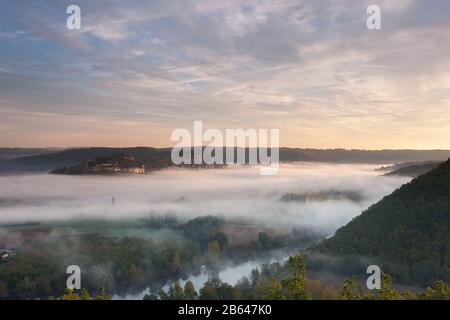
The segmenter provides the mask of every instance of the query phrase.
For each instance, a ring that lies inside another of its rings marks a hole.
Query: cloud
[[[433,1],[432,6],[422,1],[378,1],[382,11],[382,30],[370,31],[366,28],[366,9],[371,1],[330,0],[308,1],[281,0],[213,1],[113,1],[103,2],[79,1],[82,12],[82,31],[72,31],[65,28],[65,3],[53,1],[31,5],[24,1],[5,1],[5,18],[0,21],[0,36],[3,40],[2,60],[0,76],[0,94],[21,111],[57,113],[65,121],[72,122],[80,115],[113,122],[123,120],[143,123],[139,132],[155,133],[145,122],[158,123],[166,130],[191,126],[194,119],[200,119],[214,127],[282,127],[281,138],[292,146],[370,148],[449,148],[450,133],[445,121],[450,121],[448,84],[446,71],[450,63],[449,2],[442,0]],[[104,143],[106,136],[119,130],[127,136],[126,128],[104,128],[103,137],[92,135],[81,126],[70,132],[60,130],[59,135],[84,133],[76,144],[81,145]],[[29,145],[31,138],[24,115],[11,124],[29,135],[1,135],[1,145]],[[169,136],[159,130],[157,145],[170,145]],[[34,135],[41,135],[40,146],[51,143],[37,128]],[[51,127],[55,120],[49,120],[41,127]],[[338,137],[327,142],[324,136]],[[63,138],[56,143],[65,144]]]

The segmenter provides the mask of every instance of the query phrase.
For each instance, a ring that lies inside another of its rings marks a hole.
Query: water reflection
[[[282,263],[285,262],[291,253],[279,250],[271,253],[269,257],[259,259],[245,262],[237,265],[229,266],[218,272],[210,271],[205,265],[201,266],[199,274],[190,276],[186,279],[179,279],[178,281],[183,288],[187,281],[191,281],[193,284],[196,291],[198,292],[201,287],[207,282],[210,276],[217,275],[221,281],[225,282],[231,285],[235,285],[240,280],[244,277],[250,275],[252,270],[256,268],[260,270],[263,265],[266,264],[278,262]],[[142,300],[146,294],[151,294],[151,288],[147,288],[138,294],[118,295],[114,295],[112,299],[123,300]],[[174,281],[170,281],[162,288],[167,292],[170,286],[174,284]]]

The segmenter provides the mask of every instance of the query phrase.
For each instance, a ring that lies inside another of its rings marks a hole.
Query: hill
[[[17,158],[21,157],[25,157],[34,155],[51,153],[61,151],[60,149],[52,148],[1,148],[0,146],[0,160],[5,160]]]
[[[293,150],[299,150],[315,161],[335,163],[370,163],[375,164],[403,162],[421,161],[446,161],[450,156],[450,150],[360,150],[354,149],[350,150],[344,149],[290,149]]]
[[[84,169],[94,162],[101,163],[110,163],[116,161],[119,156],[125,154],[131,155],[137,159],[149,169],[161,169],[172,166],[171,157],[172,148],[158,148],[144,147],[122,148],[93,147],[91,148],[85,148],[69,149],[62,151],[49,154],[42,154],[16,158],[0,163],[0,167],[18,171],[55,171],[55,173],[69,173],[73,174],[82,173],[90,173],[90,170],[87,171]],[[284,148],[280,150],[280,161],[284,162],[303,161],[313,161],[310,157],[298,150]],[[245,148],[246,159],[248,159],[249,148]],[[237,148],[234,148],[235,158],[237,153]],[[190,150],[193,154],[194,147]],[[226,154],[225,147],[223,153]]]
[[[419,274],[448,279],[450,271],[450,159],[433,170],[417,178],[406,184],[368,209],[336,232],[334,236],[322,242],[313,248],[313,251],[339,256],[354,256],[379,257],[382,261],[386,261],[411,274]]]
[[[42,150],[40,153],[37,149],[32,151],[32,155],[22,156],[25,153],[16,152],[14,157],[9,149],[7,160],[0,163],[0,167],[10,170],[25,171],[48,171],[58,168],[76,166],[98,157],[115,155],[120,154],[131,154],[137,157],[148,158],[166,157],[170,156],[171,148],[132,147],[126,148],[92,147],[88,148],[78,148],[62,150]],[[307,161],[337,163],[389,163],[413,161],[443,161],[450,157],[450,150],[361,150],[327,149],[322,150],[316,149],[280,148],[279,150],[280,162],[287,162]]]
[[[54,169],[50,173],[57,174],[69,174],[73,175],[84,174],[93,174],[98,175],[109,174],[120,174],[124,173],[133,174],[143,174],[154,171],[168,168],[174,166],[171,157],[171,149],[133,148],[135,149],[127,149],[128,152],[109,155],[104,155],[92,158],[82,163],[71,166]],[[219,168],[224,167],[221,165],[191,164],[193,165],[182,165],[178,167],[197,168]]]
[[[424,174],[434,169],[439,166],[440,162],[436,162],[432,161],[431,162],[417,163],[403,166],[385,174],[387,176],[405,176],[412,177],[414,178]]]
[[[83,148],[69,149],[58,152],[47,154],[42,154],[24,157],[20,157],[9,161],[10,165],[18,170],[31,171],[46,171],[53,170],[57,168],[69,167],[81,165],[89,161],[99,157],[108,157],[120,154],[131,154],[138,157],[148,158],[165,156],[166,157],[170,155],[170,149],[161,149],[146,147],[120,148],[93,147],[91,148]]]

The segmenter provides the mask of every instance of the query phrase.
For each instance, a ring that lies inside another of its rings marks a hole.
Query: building
[[[126,169],[127,174],[128,173],[137,174],[145,174],[145,166],[143,165],[140,166],[132,167]]]
[[[8,259],[16,254],[16,250],[14,249],[0,249],[0,262],[6,262]]]

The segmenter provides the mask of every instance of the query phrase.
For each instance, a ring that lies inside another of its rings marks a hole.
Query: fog
[[[172,285],[177,281],[183,288],[189,280],[194,286],[195,290],[199,291],[212,276],[218,277],[223,282],[234,286],[245,277],[248,277],[255,268],[261,271],[262,265],[279,262],[284,263],[293,252],[291,251],[277,250],[271,252],[268,256],[257,259],[251,260],[235,265],[228,265],[219,271],[213,270],[212,272],[203,266],[198,274],[192,275],[186,278],[180,278],[175,281],[171,280],[166,283],[162,288],[167,292]],[[134,294],[117,294],[113,296],[113,299],[118,300],[142,300],[146,294],[154,293],[150,287],[145,288],[147,289]]]
[[[319,228],[330,233],[366,208],[408,181],[408,178],[379,176],[372,165],[345,165],[300,163],[281,166],[279,174],[274,176],[261,176],[258,169],[253,167],[238,167],[223,169],[211,169],[197,170],[177,169],[161,171],[146,175],[122,176],[73,176],[42,174],[34,175],[0,176],[0,223],[19,223],[36,221],[78,219],[125,219],[146,217],[153,213],[164,214],[176,214],[181,220],[206,215],[219,215],[229,219],[242,219],[253,222],[275,226],[299,226]],[[356,202],[344,199],[336,200],[295,202],[283,202],[279,200],[283,194],[317,192],[327,190],[351,191],[360,193],[364,200]],[[111,202],[115,196],[115,205]]]

